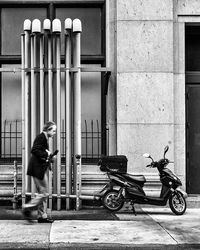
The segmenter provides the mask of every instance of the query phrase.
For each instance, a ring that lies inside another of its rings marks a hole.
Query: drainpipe
[[[78,19],[74,19],[73,22],[73,36],[74,40],[73,47],[73,65],[76,70],[74,73],[74,176],[76,197],[76,210],[79,210],[81,205],[80,203],[81,183],[81,74],[80,67],[81,61],[80,63],[81,51],[81,36],[82,28],[81,21]]]
[[[40,34],[40,130],[41,132],[44,124],[44,67],[43,58],[44,50],[43,52],[44,42],[44,35],[42,34]]]
[[[24,134],[25,128],[25,92],[25,72],[24,67],[25,69],[24,60],[24,51],[25,47],[24,34],[22,34],[21,37],[21,65],[22,69],[21,73],[22,85],[21,83],[22,97],[22,204],[26,203],[25,202],[25,138]]]
[[[30,76],[28,71],[26,71],[24,77],[24,81],[22,91],[23,96],[22,97],[22,120],[23,124],[22,131],[23,131],[22,136],[23,137],[22,142],[22,150],[24,153],[22,161],[22,168],[23,166],[22,173],[22,204],[26,203],[25,202],[25,192],[30,190],[30,179],[27,175],[26,176],[28,163],[30,146],[30,133],[29,129],[30,123],[30,116],[29,112],[30,104],[30,94],[29,96],[30,88]],[[24,69],[28,69],[30,65],[30,39],[31,25],[31,21],[27,18],[24,22]]]
[[[56,111],[57,129],[57,137],[56,145],[58,150],[59,148],[59,152],[57,156],[57,162],[56,160],[57,166],[57,195],[58,193],[57,200],[57,210],[61,210],[61,176],[61,155],[60,151],[61,145],[61,99],[61,73],[60,69],[61,65],[60,64],[61,42],[60,38],[61,30],[61,23],[59,19],[54,19],[52,23],[52,30],[55,36],[55,53],[56,59],[55,63],[56,71]]]
[[[71,93],[72,95],[71,84],[71,74],[69,70],[71,67],[71,38],[72,24],[72,20],[68,17],[65,21],[65,151],[66,163],[65,168],[66,178],[66,195],[71,195],[72,189],[72,149],[71,151],[72,143],[71,144],[72,136],[72,112],[71,114],[72,108],[72,100]],[[70,208],[70,199],[66,197],[66,209],[69,210]]]
[[[41,32],[41,24],[40,20],[36,19],[34,19],[32,23],[32,27],[31,44],[31,145],[33,145],[33,143],[37,134],[37,79],[37,72],[36,74],[35,69],[37,66],[37,38],[38,36]],[[33,180],[33,178],[31,184],[31,188],[33,195],[35,192],[35,186]]]
[[[53,121],[53,83],[52,78],[53,80],[52,73],[52,43],[50,31],[51,29],[51,22],[49,19],[45,19],[43,22],[43,26],[45,37],[45,46],[47,46],[48,47],[44,50],[48,53],[44,56],[47,57],[47,66],[48,70],[47,71],[48,97],[48,119],[49,121]],[[52,171],[49,171],[49,207],[51,211],[52,209]],[[52,141],[50,141],[49,144],[49,149],[52,153],[53,152],[53,148]],[[46,42],[47,39],[47,44]]]

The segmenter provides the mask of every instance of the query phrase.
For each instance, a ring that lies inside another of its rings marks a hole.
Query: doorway
[[[186,153],[187,151],[186,160],[187,158],[186,167],[186,191],[190,194],[200,194],[200,187],[199,183],[200,175],[200,24],[188,24],[185,28],[185,47],[186,79]]]

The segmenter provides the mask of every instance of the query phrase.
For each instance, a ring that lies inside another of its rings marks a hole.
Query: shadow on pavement
[[[64,210],[58,211],[53,210],[52,213],[52,218],[55,220],[119,220],[115,213],[110,212],[107,210],[103,208],[97,208],[91,209],[83,209],[79,211],[72,210],[68,211]],[[22,220],[24,219],[21,212],[21,209],[18,209],[14,210],[10,207],[0,207],[0,220]],[[37,219],[37,212],[33,210],[33,219]]]

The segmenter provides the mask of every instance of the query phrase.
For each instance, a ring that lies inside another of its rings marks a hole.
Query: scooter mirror
[[[149,154],[148,153],[144,153],[146,154],[143,154],[143,157],[147,158],[151,158]]]
[[[165,159],[165,155],[169,149],[169,148],[168,144],[166,147],[165,145],[164,152],[164,157]]]

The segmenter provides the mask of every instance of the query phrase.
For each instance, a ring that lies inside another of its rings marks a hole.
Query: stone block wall
[[[170,145],[169,157],[173,159],[174,155],[174,107],[173,103],[174,97],[173,72],[173,2],[168,0],[138,0],[134,1],[120,0],[117,3],[117,16],[116,20],[117,30],[117,82],[117,154],[126,154],[129,160],[128,168],[129,172],[138,173],[152,172],[152,170],[146,169],[145,166],[149,161],[142,157],[143,153],[147,152],[157,159],[161,158],[163,154],[164,145]]]
[[[163,149],[165,145],[169,145],[170,149],[168,153],[168,158],[175,161],[170,167],[182,179],[184,189],[186,185],[186,117],[185,112],[186,108],[185,103],[185,23],[190,22],[200,22],[200,0],[108,0],[109,12],[108,28],[109,38],[109,65],[113,73],[110,81],[108,99],[108,124],[110,131],[109,150],[109,154],[125,154],[128,158],[128,171],[132,173],[145,173],[153,176],[156,170],[151,170],[144,168],[148,161],[142,157],[143,153],[147,152],[157,159],[163,156]]]

